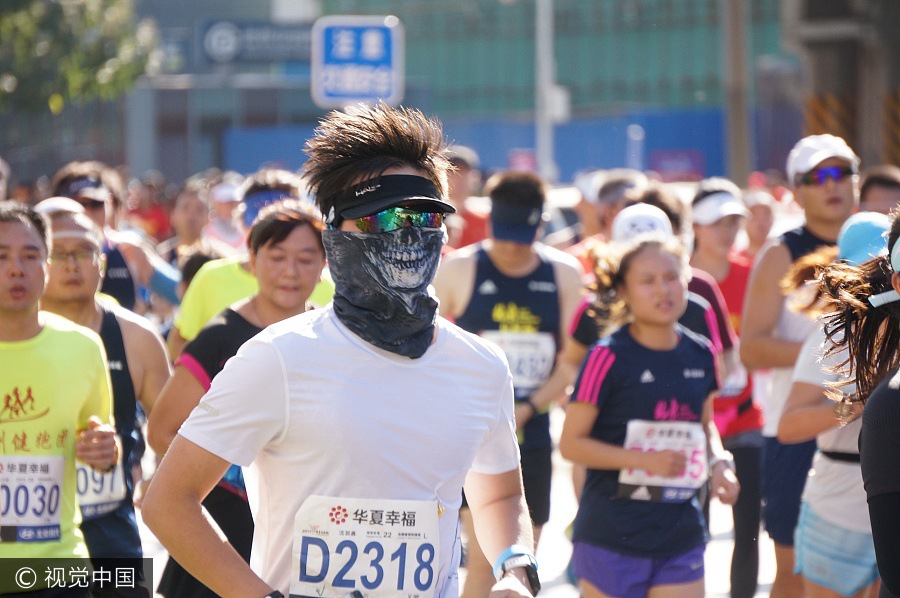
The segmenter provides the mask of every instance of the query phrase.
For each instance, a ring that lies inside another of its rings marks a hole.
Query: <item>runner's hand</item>
[[[643,469],[651,474],[663,477],[675,477],[679,476],[684,472],[687,462],[686,456],[682,452],[671,450],[661,450],[663,451],[643,452]]]
[[[531,598],[532,594],[525,583],[522,582],[517,576],[510,572],[493,585],[489,598]]]
[[[517,402],[515,405],[515,418],[517,431],[521,431],[529,420],[535,415],[533,407],[528,402]]]
[[[717,497],[723,504],[732,505],[737,501],[740,490],[740,486],[735,473],[725,462],[718,462],[711,472],[711,486],[712,494]]]
[[[76,457],[81,461],[94,469],[105,470],[115,466],[118,459],[117,433],[114,427],[108,424],[103,424],[97,416],[91,416],[89,420],[89,428],[80,431],[76,444]]]

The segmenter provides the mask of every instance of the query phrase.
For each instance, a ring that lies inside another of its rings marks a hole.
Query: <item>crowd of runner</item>
[[[210,169],[172,188],[158,173],[131,180],[126,170],[91,161],[68,163],[38,187],[3,202],[12,172],[0,165],[0,559],[50,559],[29,581],[0,566],[0,594],[36,598],[99,596],[457,596],[530,596],[541,588],[535,549],[551,513],[552,453],[557,448],[573,465],[573,488],[580,505],[571,529],[570,579],[585,597],[703,597],[710,499],[732,506],[731,596],[749,598],[758,592],[761,524],[775,544],[772,597],[900,596],[900,470],[891,459],[900,449],[900,349],[900,167],[864,165],[842,138],[820,134],[799,139],[787,159],[784,178],[757,174],[748,181],[663,182],[656,173],[622,169],[585,171],[571,183],[580,198],[572,207],[552,202],[552,187],[532,172],[482,172],[474,149],[445,145],[439,124],[416,111],[379,106],[331,113],[307,144],[308,162],[300,173],[265,167],[247,176]],[[158,588],[142,575],[141,516],[171,554]],[[134,583],[77,574],[85,562],[91,571],[132,568]],[[565,411],[561,436],[551,434],[552,410]],[[54,558],[75,564],[52,576]]]

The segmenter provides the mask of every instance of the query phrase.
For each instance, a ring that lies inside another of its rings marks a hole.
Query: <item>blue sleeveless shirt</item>
[[[476,254],[476,269],[474,289],[467,308],[455,321],[462,328],[497,343],[507,356],[513,376],[516,401],[529,400],[534,392],[543,385],[553,369],[559,349],[560,309],[559,293],[552,263],[538,250],[539,264],[533,272],[521,277],[510,277],[500,272],[493,263],[484,248],[480,247]],[[521,450],[539,449],[551,446],[548,412],[534,415],[526,424],[519,439]]]

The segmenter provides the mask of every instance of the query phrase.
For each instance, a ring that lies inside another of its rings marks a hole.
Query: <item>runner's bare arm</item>
[[[181,426],[193,410],[199,403],[205,392],[204,387],[190,371],[182,365],[178,365],[160,393],[153,410],[150,414],[148,425],[148,441],[155,452],[159,455],[163,455],[174,440]]]
[[[131,321],[120,318],[120,323],[125,336],[126,348],[129,364],[140,364],[140,380],[136,381],[135,387],[137,398],[141,404],[145,413],[149,416],[161,391],[172,373],[163,341],[159,334],[152,329],[149,323]]]
[[[537,412],[548,409],[554,401],[563,406],[566,401],[566,390],[573,383],[578,372],[578,366],[560,356],[552,373],[545,383],[532,397],[532,404],[537,408]],[[521,428],[529,419],[535,415],[535,411],[526,403],[516,404],[516,417],[517,427]],[[578,344],[577,342],[567,339],[564,344]],[[564,347],[563,352],[568,352]]]
[[[166,348],[169,359],[174,362],[180,355],[184,347],[188,341],[181,334],[177,327],[173,326],[167,338],[166,344]]]
[[[581,361],[574,365],[563,357],[571,353],[569,346],[576,343],[569,333],[569,326],[580,302],[583,287],[581,272],[576,259],[572,258],[571,263],[554,263],[557,282],[559,286],[560,324],[559,334],[560,348],[554,368],[547,380],[531,397],[531,401],[538,412],[545,411],[563,396],[567,387],[573,383]],[[527,418],[531,418],[534,414],[526,404],[525,406],[517,406],[517,426],[521,428],[524,422],[519,419],[522,407]]]
[[[775,337],[775,330],[781,314],[781,308],[785,300],[780,285],[781,280],[790,268],[791,260],[787,247],[779,243],[774,243],[766,246],[754,267],[749,280],[742,318],[740,353],[741,360],[748,370],[775,367],[791,367],[796,360],[802,343],[784,341]]]
[[[229,466],[228,462],[178,435],[160,465],[144,499],[142,513],[144,521],[172,556],[189,572],[216,593],[225,598],[262,597],[273,591],[266,583],[256,576],[240,555],[226,542],[222,540],[201,511],[201,502],[221,478]]]
[[[819,434],[839,425],[840,421],[836,418],[834,409],[836,402],[828,398],[823,387],[805,382],[795,381],[792,386],[778,425],[778,440],[786,444],[803,442],[813,439]],[[862,415],[862,403],[853,403],[853,415]]]
[[[518,468],[501,474],[484,474],[470,471],[466,478],[465,487],[466,498],[472,514],[478,542],[491,565],[507,547],[516,544],[534,549],[534,542],[531,523],[524,497],[520,470]],[[531,596],[524,570],[514,569],[492,588],[491,598]]]
[[[559,444],[559,448],[563,457],[575,463],[595,469],[607,470],[640,469],[655,474],[669,477],[679,475],[685,470],[687,458],[679,451],[669,450],[654,452],[646,452],[628,449],[592,438],[591,431],[599,413],[598,407],[589,404],[574,402],[569,404]]]
[[[475,257],[472,248],[468,247],[453,252],[442,260],[433,282],[435,293],[440,303],[439,310],[441,316],[452,320],[464,312],[470,299],[473,290],[475,270]]]
[[[718,462],[710,468],[710,488],[712,496],[718,497],[723,504],[731,505],[736,502],[740,491],[740,487],[734,470],[725,460]],[[709,394],[704,404],[702,419],[707,441],[707,453],[710,457],[721,456],[726,452],[722,444],[719,434],[712,417],[715,392]]]
[[[564,345],[563,350],[559,358],[561,362],[565,362],[567,366],[572,372],[572,377],[569,385],[574,384],[577,375],[588,354],[590,347],[583,344],[574,338],[570,336]],[[560,397],[563,406],[568,407],[568,395]]]

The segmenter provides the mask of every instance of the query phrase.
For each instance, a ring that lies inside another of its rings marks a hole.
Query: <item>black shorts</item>
[[[550,517],[550,505],[552,470],[552,446],[544,449],[534,449],[522,452],[521,457],[521,463],[525,496],[532,522],[536,526],[541,526],[547,523]]]
[[[802,494],[816,449],[815,440],[794,444],[783,444],[773,437],[764,437],[762,480],[762,495],[764,502],[762,516],[766,531],[772,540],[779,545],[790,547],[794,546],[794,536],[799,518]]]
[[[550,512],[550,502],[552,471],[552,446],[545,449],[533,449],[521,452],[521,465],[525,497],[531,519],[535,526],[541,526],[549,522]],[[467,501],[463,492],[462,508],[467,508]]]

